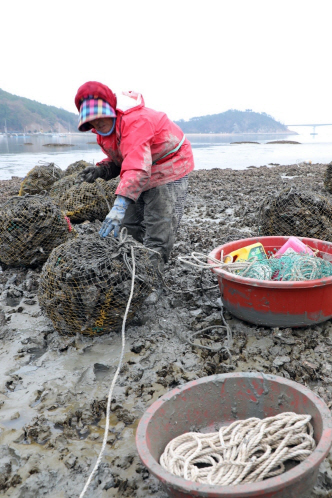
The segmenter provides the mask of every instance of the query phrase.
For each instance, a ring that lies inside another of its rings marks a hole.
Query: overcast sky
[[[118,94],[122,90],[134,90],[142,93],[147,106],[167,113],[170,118],[176,120],[217,113],[232,109],[266,112],[285,124],[312,123],[332,123],[331,32],[331,0],[115,0],[59,0],[55,2],[18,0],[2,2],[0,10],[1,28],[0,88],[10,93],[75,112],[74,99],[78,87],[86,81],[95,80],[106,84]]]

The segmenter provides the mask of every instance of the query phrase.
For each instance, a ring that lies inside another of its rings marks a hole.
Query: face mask
[[[99,132],[101,131],[96,130],[97,134],[101,135],[102,136],[107,136],[111,135],[114,130],[115,126],[116,118],[113,118],[113,124],[109,132],[105,133]]]

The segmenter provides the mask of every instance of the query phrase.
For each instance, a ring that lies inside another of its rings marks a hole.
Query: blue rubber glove
[[[114,236],[116,237],[119,235],[120,227],[125,215],[126,210],[128,206],[131,202],[131,200],[125,197],[118,195],[111,210],[106,217],[100,230],[98,234],[102,237],[108,236],[110,232],[114,229]]]

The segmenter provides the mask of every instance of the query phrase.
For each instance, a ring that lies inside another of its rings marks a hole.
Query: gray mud
[[[85,497],[96,498],[113,497],[166,498],[158,482],[139,461],[134,438],[137,425],[146,408],[169,390],[188,381],[212,374],[241,371],[258,371],[287,377],[308,386],[332,408],[332,321],[304,329],[274,329],[254,326],[238,320],[225,312],[225,317],[232,330],[234,342],[230,354],[224,349],[216,353],[190,345],[188,341],[190,334],[209,326],[222,325],[219,290],[215,288],[204,292],[199,287],[207,288],[217,282],[210,271],[201,272],[178,262],[176,257],[196,251],[207,254],[215,247],[231,240],[258,235],[257,214],[259,205],[266,194],[289,185],[324,193],[323,181],[326,165],[298,165],[252,168],[242,171],[212,169],[194,172],[191,176],[188,202],[171,259],[165,273],[168,287],[181,292],[176,293],[166,289],[157,305],[144,305],[126,327],[126,346],[123,365],[113,393],[109,437],[102,463]],[[82,490],[102,445],[107,396],[121,350],[121,336],[117,331],[98,338],[60,336],[46,317],[42,316],[38,305],[37,292],[40,269],[7,269],[0,273],[0,496],[15,498],[77,498]],[[313,497],[325,495],[332,487],[332,453],[322,464]],[[223,342],[226,336],[216,330],[195,340],[207,345]],[[0,185],[2,191],[15,195],[15,179]],[[100,222],[80,225],[79,230],[92,232],[99,229]]]

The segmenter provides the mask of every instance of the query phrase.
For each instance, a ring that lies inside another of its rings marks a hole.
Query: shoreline
[[[211,136],[234,136],[251,135],[255,136],[266,135],[299,135],[299,133],[294,131],[288,130],[290,131],[284,132],[253,132],[233,133],[186,133],[186,136],[198,136],[202,135],[207,136],[213,135]]]
[[[234,136],[249,135],[288,135],[293,135],[293,134],[297,135],[300,133],[290,130],[288,131],[282,131],[274,132],[276,131],[266,132],[253,132],[231,133],[233,132],[227,133],[186,133],[186,135],[193,135],[191,136],[200,135]],[[63,136],[63,134],[58,135],[57,133],[53,133],[45,134],[41,133],[21,134],[13,134],[7,133],[7,137],[5,134],[0,134],[0,138],[21,137],[28,136],[32,137],[39,136]],[[82,136],[82,133],[79,132],[67,133],[66,136]],[[86,132],[86,136],[90,135],[95,135],[92,133]]]

